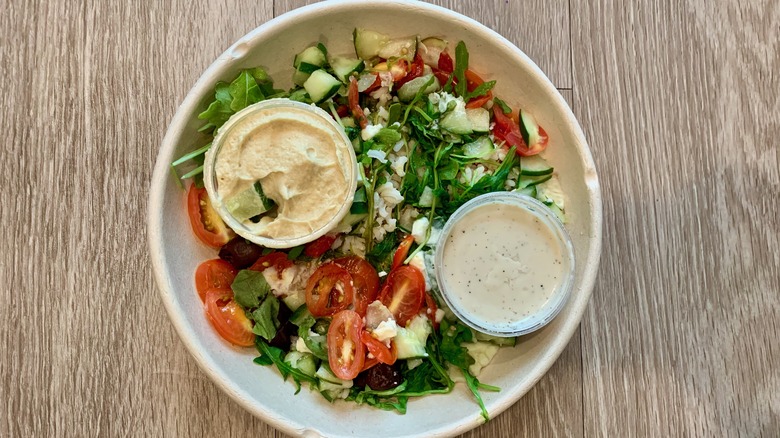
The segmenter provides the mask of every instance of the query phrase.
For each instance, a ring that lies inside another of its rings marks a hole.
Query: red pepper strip
[[[359,105],[359,96],[356,79],[353,77],[351,77],[348,92],[348,100],[351,111],[353,116],[358,122],[362,130],[368,125],[367,119],[362,109]]]
[[[396,81],[395,86],[399,88],[406,83],[415,78],[422,76],[424,69],[424,62],[421,56],[417,53],[414,58],[414,59],[407,72],[405,76]]]

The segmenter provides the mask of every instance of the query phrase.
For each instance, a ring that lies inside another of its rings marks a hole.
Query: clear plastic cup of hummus
[[[225,223],[239,235],[261,246],[272,248],[289,248],[310,242],[333,230],[349,212],[357,185],[357,162],[352,144],[342,126],[329,114],[316,106],[286,99],[269,99],[247,107],[232,116],[219,130],[204,160],[204,184],[213,206]]]
[[[465,324],[478,331],[492,336],[507,337],[520,336],[537,330],[550,322],[565,305],[574,281],[574,253],[571,240],[562,223],[548,207],[534,198],[514,192],[495,192],[479,196],[466,203],[453,213],[442,229],[435,251],[436,278],[442,298],[451,311]]]

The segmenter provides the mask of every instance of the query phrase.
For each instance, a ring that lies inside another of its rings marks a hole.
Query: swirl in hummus
[[[275,202],[276,207],[252,220],[245,220],[240,223],[252,234],[273,239],[295,239],[320,231],[334,219],[352,197],[355,187],[355,173],[351,147],[339,130],[331,122],[313,110],[283,105],[274,105],[253,110],[243,115],[223,133],[214,166],[218,197],[224,201],[235,197],[259,183],[266,197]]]

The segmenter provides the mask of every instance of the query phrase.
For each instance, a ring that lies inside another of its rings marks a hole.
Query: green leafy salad
[[[355,54],[333,54],[321,43],[306,48],[292,58],[293,89],[279,90],[261,67],[241,71],[231,83],[216,83],[213,102],[198,117],[205,122],[200,131],[210,138],[237,112],[265,99],[282,98],[316,105],[331,114],[350,138],[358,161],[358,185],[349,214],[329,233],[308,244],[281,250],[261,247],[235,235],[215,211],[202,183],[203,160],[211,142],[171,163],[176,179],[193,179],[188,191],[188,212],[194,233],[201,241],[219,251],[219,257],[202,262],[194,276],[207,319],[225,340],[240,347],[254,346],[260,352],[254,363],[277,368],[284,379],[291,378],[298,392],[304,384],[330,401],[343,400],[404,413],[410,398],[451,392],[459,380],[467,384],[487,421],[488,417],[480,392],[500,390],[477,378],[501,347],[515,347],[516,338],[499,338],[476,332],[460,322],[439,300],[433,256],[441,227],[455,210],[476,196],[495,191],[517,191],[538,199],[564,220],[563,197],[552,167],[537,155],[549,144],[547,134],[531,114],[493,96],[494,81],[485,81],[469,67],[469,54],[463,41],[451,47],[442,37],[394,37],[359,28],[353,34]],[[266,198],[257,186],[265,212],[275,209],[275,200]]]

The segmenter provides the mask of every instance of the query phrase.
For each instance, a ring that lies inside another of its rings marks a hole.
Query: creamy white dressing
[[[521,206],[508,203],[494,202],[479,206],[464,215],[453,227],[444,242],[441,272],[453,308],[482,327],[501,329],[530,317],[543,309],[564,280],[568,267],[564,258],[564,245],[544,222]]]

